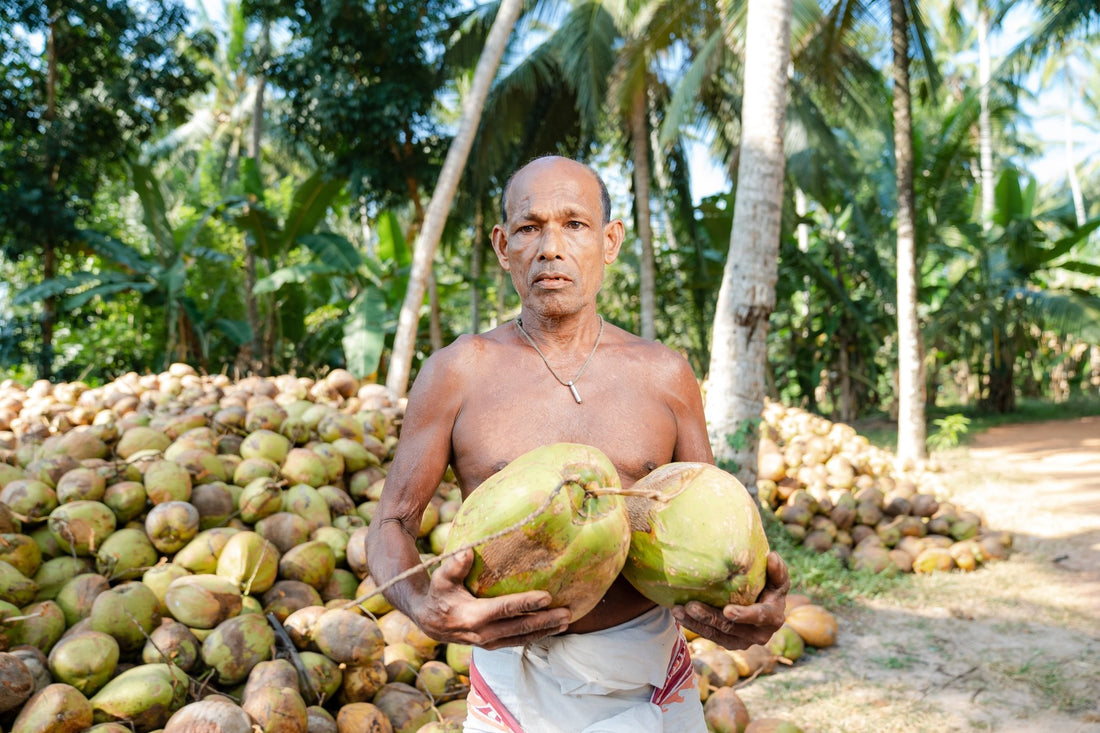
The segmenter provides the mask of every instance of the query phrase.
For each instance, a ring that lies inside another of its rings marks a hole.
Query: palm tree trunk
[[[424,225],[414,245],[413,261],[407,291],[399,316],[398,326],[386,380],[387,387],[398,396],[405,396],[408,386],[421,308],[424,298],[428,276],[445,222],[474,139],[489,89],[522,6],[522,0],[502,0],[486,41],[485,47],[477,65],[469,94],[464,99],[459,129],[450,147],[426,213]]]
[[[981,216],[983,230],[987,231],[992,227],[994,210],[994,183],[992,131],[989,97],[991,78],[991,61],[988,37],[990,26],[989,9],[979,0],[979,9],[976,27],[979,56],[979,135],[982,203]]]
[[[640,335],[647,340],[656,340],[655,317],[655,263],[651,223],[650,194],[649,135],[647,121],[647,90],[643,84],[633,94],[630,120],[633,166],[633,182],[635,198],[636,229],[640,245]]]
[[[774,311],[785,161],[783,146],[790,40],[791,0],[749,0],[747,18],[742,127],[738,181],[729,252],[719,292],[713,331],[705,413],[717,461],[732,468],[754,497],[756,489],[758,435],[755,428],[762,414],[766,379],[766,338],[770,314]],[[732,435],[744,438],[732,441]]]
[[[911,103],[908,67],[908,19],[904,0],[890,0],[891,13],[894,83],[893,110],[897,196],[898,200],[897,225],[897,274],[898,366],[898,428],[897,451],[899,458],[911,460],[926,458],[925,388],[921,341],[917,312],[918,292],[917,283]]]
[[[444,345],[443,343],[441,319],[441,306],[439,298],[437,283],[433,271],[429,270],[428,275],[427,290],[430,309],[429,326],[429,331],[430,345],[433,351],[442,349]]]
[[[481,281],[484,267],[485,242],[481,232],[484,220],[484,208],[479,199],[475,210],[473,230],[473,249],[471,261],[471,333],[478,333],[480,329],[482,305]]]
[[[52,378],[53,346],[53,339],[56,320],[56,296],[50,295],[43,300],[43,311],[41,323],[42,345],[38,360],[38,378],[47,380]],[[44,118],[48,125],[52,125],[56,117],[56,96],[58,80],[58,58],[55,41],[55,26],[57,15],[53,14],[50,19],[47,40],[48,74],[47,81],[47,106]],[[55,230],[50,226],[45,233],[43,244],[43,281],[48,281],[56,277],[57,259],[57,243]],[[51,151],[49,186],[52,192],[56,187],[60,173],[60,165]]]

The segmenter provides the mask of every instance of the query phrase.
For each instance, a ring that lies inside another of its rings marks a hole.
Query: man
[[[614,463],[626,488],[658,466],[674,461],[713,462],[698,384],[689,364],[673,351],[604,322],[596,310],[605,267],[616,259],[625,234],[621,220],[611,221],[607,189],[592,168],[565,158],[545,156],[521,168],[504,187],[502,222],[492,232],[493,249],[521,298],[520,317],[483,334],[464,336],[427,359],[410,392],[401,437],[367,541],[370,572],[379,585],[421,562],[414,542],[423,511],[450,464],[465,495],[516,457],[539,446],[559,442],[585,443],[601,449]],[[571,624],[566,608],[548,608],[549,593],[532,591],[488,599],[474,598],[462,584],[474,555],[471,550],[444,562],[433,574],[420,573],[391,586],[385,596],[436,640],[475,645],[466,731],[582,732],[706,731],[680,624],[731,649],[765,642],[782,623],[789,582],[785,565],[773,552],[768,559],[768,583],[756,605],[718,609],[695,602],[670,610],[654,606],[620,576],[594,610]]]

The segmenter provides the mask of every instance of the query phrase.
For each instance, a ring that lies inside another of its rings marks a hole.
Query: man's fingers
[[[442,563],[435,572],[455,584],[463,584],[466,576],[469,572],[472,566],[474,558],[473,550],[467,550],[448,559]]]
[[[521,644],[564,631],[569,624],[571,614],[567,608],[546,609],[544,604],[549,603],[549,595],[542,592],[531,592],[504,597],[504,605],[495,609],[495,620],[485,623],[480,629],[476,643],[487,648]]]
[[[767,557],[767,565],[766,576],[767,580],[764,591],[780,592],[785,595],[789,589],[790,585],[789,569],[776,551],[770,551]]]

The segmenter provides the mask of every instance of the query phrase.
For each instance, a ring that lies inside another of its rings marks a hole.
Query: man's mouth
[[[541,273],[534,278],[534,283],[544,287],[561,287],[569,284],[573,281],[568,277],[558,273],[546,272],[548,273]]]

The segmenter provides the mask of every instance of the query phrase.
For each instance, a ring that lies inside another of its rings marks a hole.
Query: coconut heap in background
[[[389,607],[367,573],[364,540],[396,442],[403,406],[381,385],[360,382],[341,369],[317,380],[286,375],[236,381],[176,364],[160,375],[129,374],[98,388],[79,383],[0,384],[0,727],[10,732],[116,731],[420,731],[461,730],[468,684],[469,647],[429,639],[403,614]],[[796,660],[806,646],[827,646],[835,641],[836,623],[822,607],[803,603],[768,646],[734,653],[709,648],[704,639],[691,641],[711,728],[719,732],[733,720],[733,683]],[[760,494],[809,539],[843,502],[827,503],[839,486],[828,477],[792,486],[812,463],[802,459],[770,472]],[[426,510],[418,542],[426,560],[442,551],[449,525],[462,503],[459,487],[445,480]],[[859,482],[869,475],[885,499],[888,463],[864,445],[863,458],[834,447],[822,463],[841,453],[851,462],[857,509],[863,506]],[[877,536],[883,520],[864,522],[833,521],[841,548],[846,530],[857,550],[868,526]],[[801,439],[781,427],[792,411],[769,432],[776,450],[792,449]],[[807,447],[833,434],[810,422],[802,435]],[[806,508],[806,521],[795,520],[788,506]],[[944,516],[942,504],[921,522]]]
[[[982,563],[1006,558],[1012,542],[1010,533],[987,531],[979,515],[948,502],[940,475],[929,467],[899,462],[890,452],[874,447],[850,425],[834,422],[800,409],[768,401],[764,411],[758,459],[758,495],[762,506],[771,509],[793,539],[819,552],[834,552],[852,568],[882,571],[922,572],[973,570]]]

